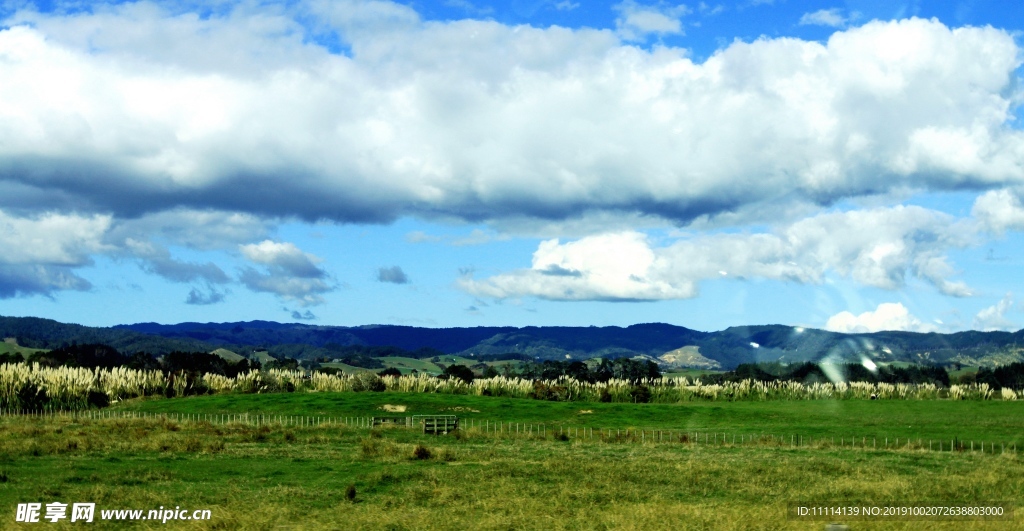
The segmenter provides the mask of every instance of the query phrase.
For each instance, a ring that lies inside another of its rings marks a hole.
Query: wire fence
[[[997,454],[1017,454],[1016,443],[968,440],[955,437],[950,439],[862,436],[812,436],[797,434],[726,432],[714,430],[649,428],[611,428],[503,421],[470,418],[460,419],[459,430],[466,435],[505,439],[557,440],[564,441],[654,444],[676,444],[737,447],[760,446],[783,448],[890,450],[913,450],[939,452]],[[0,410],[0,418],[49,419],[54,418],[97,421],[108,420],[141,420],[220,425],[263,426],[297,428],[346,428],[371,430],[375,427],[374,416],[345,417],[337,416],[276,415],[241,413],[163,413],[108,410],[49,411]],[[414,417],[408,417],[410,423],[377,425],[379,429],[416,429],[423,419],[413,422]]]

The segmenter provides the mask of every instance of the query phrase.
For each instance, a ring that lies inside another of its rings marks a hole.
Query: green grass
[[[467,357],[448,355],[444,355],[442,356],[438,356],[439,361],[437,362],[445,365],[451,365],[455,364],[467,366],[474,365],[481,362],[473,357]],[[429,359],[433,361],[433,358]]]
[[[218,348],[210,353],[218,356],[227,361],[232,362],[237,362],[246,359],[242,356],[232,351],[222,348]]]
[[[786,503],[791,501],[902,504],[911,501],[950,505],[1024,501],[1024,463],[1015,455],[781,447],[776,445],[716,446],[699,444],[497,439],[471,430],[458,436],[426,436],[407,429],[302,428],[131,420],[0,419],[0,501],[6,525],[12,527],[15,504],[33,501],[95,501],[98,510],[117,508],[153,509],[162,506],[212,510],[210,522],[137,523],[135,529],[822,529],[827,521],[809,523],[785,520]],[[1014,522],[872,522],[869,529],[1006,529],[1016,526]],[[130,525],[99,522],[89,528],[122,529]],[[417,444],[430,451],[427,459],[413,458]],[[344,495],[349,484],[357,493],[353,502]]]
[[[821,437],[915,438],[943,440],[960,439],[1024,445],[1024,401],[957,401],[941,400],[899,401],[835,400],[743,402],[695,402],[676,404],[651,404],[552,402],[534,400],[419,393],[366,392],[362,393],[279,393],[259,395],[226,394],[171,399],[159,398],[129,401],[115,405],[113,409],[162,413],[182,413],[290,415],[353,417],[378,415],[384,404],[407,405],[406,415],[437,414],[458,411],[463,418],[485,421],[534,423],[595,428],[642,428],[724,432],[732,434],[751,433]]]
[[[28,358],[31,355],[38,352],[46,352],[46,349],[38,349],[19,346],[14,338],[5,338],[3,342],[0,342],[0,354],[21,354],[24,358]]]
[[[426,359],[420,359],[405,357],[383,357],[378,358],[386,367],[399,369],[404,374],[409,374],[414,369],[421,373],[438,374],[442,372],[440,368],[434,363]]]
[[[382,369],[370,369],[353,366],[339,362],[325,362],[320,364],[322,367],[339,369],[348,374],[353,374],[363,372],[378,372]]]
[[[704,377],[710,374],[720,374],[726,371],[721,371],[702,369],[691,369],[676,369],[663,373],[664,376],[669,377],[685,377],[691,379],[691,380]]]
[[[276,361],[276,358],[268,353],[267,351],[258,351],[254,353],[254,358],[262,364],[265,364],[271,361]]]

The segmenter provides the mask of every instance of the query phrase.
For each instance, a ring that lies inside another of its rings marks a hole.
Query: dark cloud
[[[171,281],[185,283],[197,280],[204,280],[211,283],[223,284],[231,281],[226,273],[217,266],[211,262],[202,264],[179,261],[168,257],[164,258],[147,260],[143,265],[143,269],[160,276]]]
[[[408,277],[398,265],[390,267],[382,267],[378,269],[377,276],[377,280],[381,282],[399,284],[406,284],[410,282]]]
[[[216,304],[225,301],[225,293],[210,289],[206,293],[195,288],[194,288],[191,289],[185,302],[191,305],[207,305]]]
[[[543,274],[549,276],[577,277],[581,277],[582,273],[578,270],[565,268],[559,266],[555,264],[551,264],[546,268],[540,271]]]
[[[66,290],[89,291],[93,286],[86,280],[74,274],[71,268],[63,266],[43,265],[0,264],[0,299],[37,295],[51,296],[54,292]]]
[[[291,318],[298,320],[315,320],[318,318],[310,311],[308,310],[303,313],[296,311],[291,311]]]

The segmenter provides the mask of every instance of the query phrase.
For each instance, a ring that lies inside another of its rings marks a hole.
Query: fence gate
[[[436,415],[432,416],[412,416],[413,425],[422,423],[423,429],[423,433],[428,434],[446,434],[459,428],[458,417],[454,415]]]

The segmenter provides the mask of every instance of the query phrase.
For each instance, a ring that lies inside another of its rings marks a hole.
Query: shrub
[[[417,444],[413,452],[413,458],[419,460],[423,460],[430,459],[432,455],[431,451],[426,447],[421,444]]]
[[[362,373],[353,377],[352,386],[352,390],[357,392],[364,391],[382,392],[386,390],[386,386],[383,380],[378,375],[371,373]]]
[[[474,378],[474,373],[470,368],[463,365],[453,364],[455,365],[450,365],[445,368],[443,374],[451,378],[458,378],[462,380],[467,384],[472,382]]]
[[[634,403],[646,403],[650,402],[651,396],[651,392],[650,388],[645,385],[638,385],[633,388],[630,392],[630,397]]]

